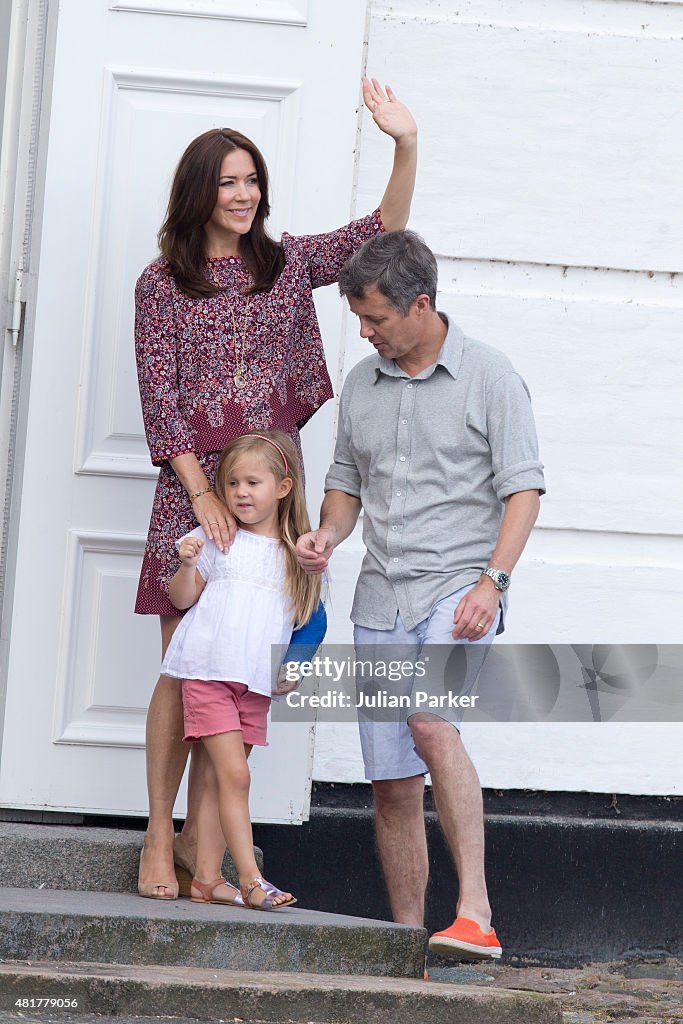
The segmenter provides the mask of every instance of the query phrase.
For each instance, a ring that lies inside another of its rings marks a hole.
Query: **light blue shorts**
[[[410,651],[412,662],[424,658],[423,647],[430,645],[464,645],[467,650],[463,680],[457,689],[460,696],[471,693],[497,630],[500,618],[500,607],[488,633],[475,641],[452,639],[454,610],[461,599],[475,584],[470,584],[449,595],[434,605],[429,616],[411,630],[406,630],[398,614],[393,630],[378,630],[356,625],[353,629],[357,660],[377,663],[383,660],[382,652],[374,649],[379,646],[396,645],[404,656],[406,651]],[[428,767],[416,751],[408,719],[398,715],[391,721],[368,719],[359,708],[359,731],[366,778],[370,781],[405,778],[428,773]],[[402,679],[398,682],[388,682],[383,678],[374,682],[396,695],[409,695],[417,688],[419,681],[414,676]],[[427,712],[450,722],[458,729],[464,715],[461,709],[431,709]]]

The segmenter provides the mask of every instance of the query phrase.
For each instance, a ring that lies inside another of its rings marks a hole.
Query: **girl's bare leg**
[[[197,833],[195,878],[206,885],[222,877],[222,866],[225,849],[225,841],[220,821],[217,777],[211,760],[204,750],[203,757],[197,759],[202,775],[200,785],[201,798],[197,811]],[[239,891],[229,883],[214,886],[211,895],[214,899],[228,902],[234,900]],[[203,894],[193,884],[192,895],[196,897]]]
[[[250,775],[247,758],[251,748],[243,744],[241,731],[233,731],[208,737],[204,737],[202,741],[214,768],[217,781],[220,822],[222,833],[236,867],[241,888],[246,888],[260,873],[254,855],[253,838],[249,810]],[[251,904],[259,904],[268,896],[262,889],[255,889],[250,898]],[[286,893],[279,897],[273,897],[273,905],[288,902],[292,894]]]

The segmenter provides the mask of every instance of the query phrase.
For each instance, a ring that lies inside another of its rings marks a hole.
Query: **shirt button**
[[[394,557],[393,560],[394,562],[398,562],[399,560],[399,558],[398,557]]]
[[[400,460],[401,462],[405,462],[406,461],[406,457],[404,456],[400,456]]]
[[[393,531],[397,531],[398,529],[398,528],[395,524],[392,528]]]
[[[401,496],[402,492],[400,490],[396,492],[397,497],[398,496]]]
[[[412,389],[413,385],[412,383],[408,383],[407,386],[408,389]]]
[[[402,424],[407,424],[408,420],[404,418],[403,420],[402,418]]]

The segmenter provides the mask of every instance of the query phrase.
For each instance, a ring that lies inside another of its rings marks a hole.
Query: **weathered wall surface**
[[[373,2],[367,68],[406,100],[418,115],[421,129],[419,176],[411,226],[422,233],[440,259],[440,305],[470,333],[506,351],[532,390],[548,486],[539,523],[513,581],[507,642],[673,643],[681,639],[680,613],[683,584],[680,363],[683,251],[683,106],[683,5],[677,0],[440,0]],[[680,725],[504,725],[472,727],[465,733],[485,786],[653,793],[681,792],[672,767],[679,744]],[[362,772],[353,727],[319,725],[315,777],[326,780],[360,781]],[[381,194],[386,173],[386,146],[377,132],[362,131],[356,209],[371,209]],[[333,640],[348,640],[347,612],[361,549],[358,537],[335,556]],[[349,317],[344,369],[367,353]]]

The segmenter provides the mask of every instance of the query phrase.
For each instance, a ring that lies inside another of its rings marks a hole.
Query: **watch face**
[[[496,585],[498,589],[502,591],[506,590],[509,586],[510,582],[510,578],[508,574],[502,571],[498,571],[497,576]]]

